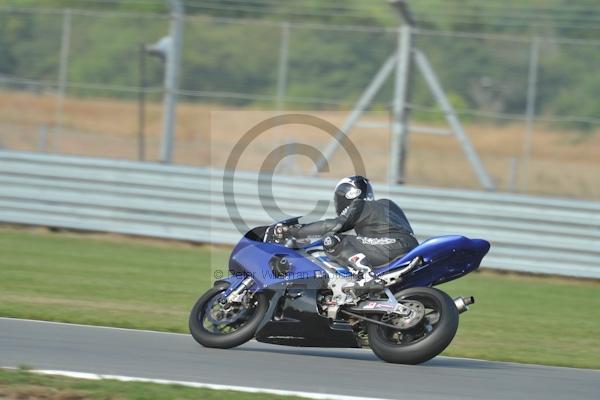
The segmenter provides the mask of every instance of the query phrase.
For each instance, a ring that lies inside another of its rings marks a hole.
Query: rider
[[[361,176],[352,176],[340,180],[335,187],[334,200],[337,217],[303,225],[296,225],[288,228],[289,233],[296,238],[324,237],[324,248],[337,262],[347,266],[357,278],[355,286],[367,289],[383,288],[383,283],[374,276],[372,267],[387,263],[411,250],[418,245],[411,226],[402,210],[393,201],[386,199],[375,200],[372,188],[368,180]],[[354,229],[356,235],[340,234]]]

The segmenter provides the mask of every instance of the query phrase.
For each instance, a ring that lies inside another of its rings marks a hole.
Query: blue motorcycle
[[[242,344],[253,338],[261,342],[283,345],[319,347],[370,347],[379,358],[390,363],[415,364],[427,361],[440,353],[450,344],[458,328],[459,313],[466,311],[474,301],[474,297],[459,297],[454,299],[433,286],[459,278],[478,268],[491,245],[488,241],[460,236],[445,236],[428,239],[408,253],[387,264],[374,268],[375,274],[386,283],[384,289],[363,293],[357,292],[352,275],[341,265],[331,260],[323,248],[322,240],[303,244],[292,237],[283,238],[275,233],[278,228],[298,224],[298,217],[267,226],[257,227],[246,233],[233,250],[229,262],[229,276],[216,282],[195,304],[189,317],[189,328],[194,339],[203,346],[214,348],[231,348]]]

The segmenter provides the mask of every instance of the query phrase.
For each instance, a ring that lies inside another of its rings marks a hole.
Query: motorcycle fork
[[[252,277],[247,277],[225,298],[227,303],[231,304],[232,303],[241,303],[245,296],[246,292],[255,282]]]

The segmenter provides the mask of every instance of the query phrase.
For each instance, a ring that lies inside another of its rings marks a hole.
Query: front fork
[[[234,303],[241,303],[246,295],[246,291],[255,283],[254,279],[251,277],[247,277],[227,295],[225,299],[229,304]]]

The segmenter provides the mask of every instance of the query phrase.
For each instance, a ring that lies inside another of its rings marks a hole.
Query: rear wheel
[[[225,303],[225,291],[229,285],[221,284],[212,288],[199,298],[191,311],[189,319],[189,328],[194,339],[203,346],[214,348],[231,348],[242,344],[253,338],[259,324],[267,310],[268,302],[266,295],[259,293],[241,303],[229,305]]]
[[[392,328],[372,323],[368,326],[369,345],[377,356],[387,362],[407,364],[417,364],[427,361],[442,352],[451,342],[454,337],[458,327],[458,311],[452,299],[445,293],[437,289],[425,287],[409,288],[394,295],[397,299],[417,311],[412,315],[418,315],[418,320],[411,320],[412,316],[406,317],[397,316],[387,317],[382,317],[381,321],[387,324],[396,325],[399,329]]]

